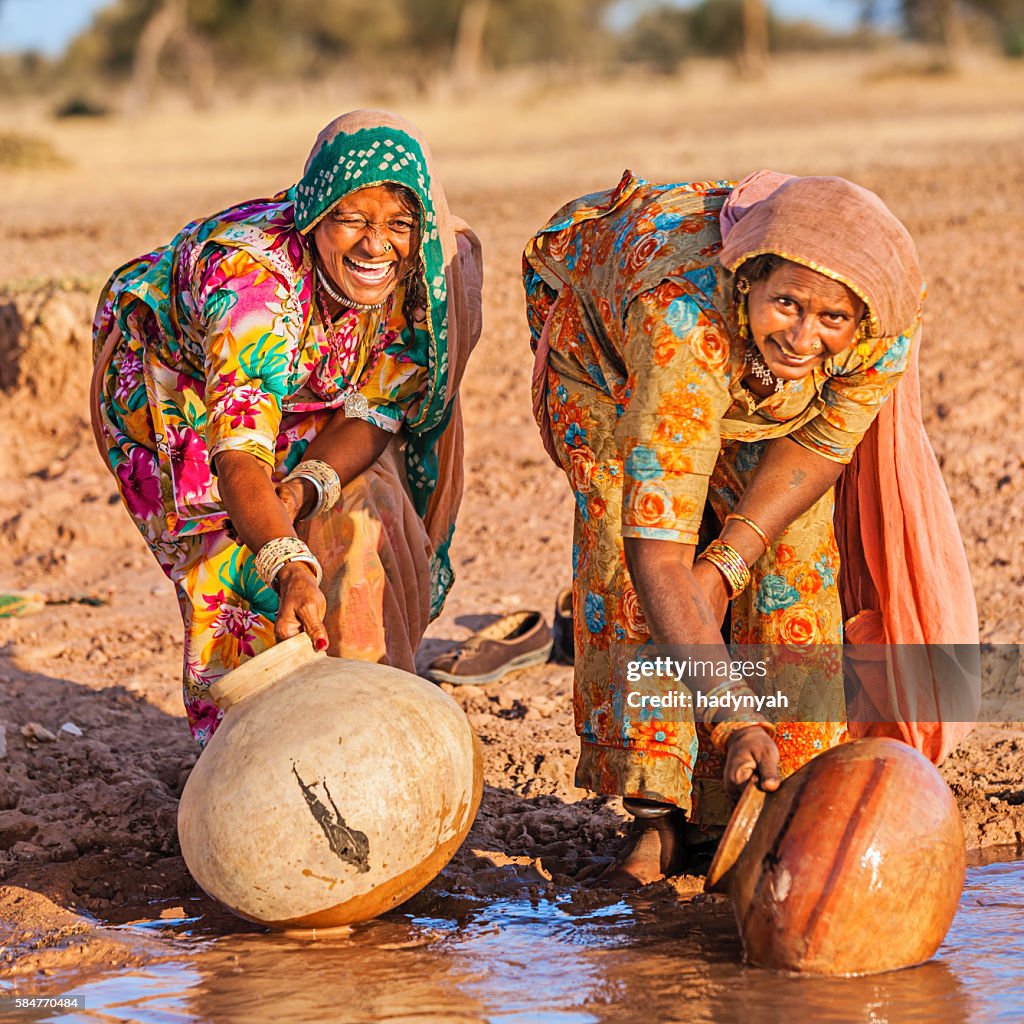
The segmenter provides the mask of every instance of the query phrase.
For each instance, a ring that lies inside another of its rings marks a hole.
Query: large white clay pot
[[[306,634],[300,634],[255,657],[215,685],[212,696],[225,711],[224,718],[190,775],[179,805],[178,829],[184,859],[195,880],[211,896],[243,918],[280,930],[327,929],[369,919],[413,896],[439,873],[465,838],[477,812],[482,792],[482,759],[479,743],[464,713],[447,694],[426,681],[395,668],[315,653]]]

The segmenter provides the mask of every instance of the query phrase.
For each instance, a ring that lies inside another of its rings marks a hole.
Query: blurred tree
[[[736,60],[742,72],[756,77],[766,69],[769,46],[769,32],[775,25],[764,0],[703,0],[695,6],[682,9],[664,4],[643,15],[635,23],[625,47],[628,58],[643,60],[662,70],[672,70],[688,55],[731,57]]]
[[[464,0],[459,15],[452,53],[451,67],[453,80],[458,88],[464,89],[473,86],[479,79],[483,69],[485,32],[491,0]]]
[[[172,36],[185,30],[187,13],[185,0],[159,0],[152,9],[140,32],[135,48],[131,77],[132,83],[131,94],[134,106],[145,106],[153,91],[160,55]]]
[[[404,43],[439,63],[446,63],[450,60],[453,43],[457,33],[460,16],[465,0],[395,0],[403,10],[408,32]]]
[[[612,51],[612,37],[605,24],[605,16],[613,0],[499,0],[492,7],[485,35],[486,54],[492,65],[498,68],[531,63],[601,64]]]
[[[768,37],[769,22],[768,9],[765,0],[742,0],[742,49],[740,57],[740,68],[745,77],[756,78],[763,77],[767,69],[769,52]]]
[[[960,7],[957,0],[900,0],[900,11],[907,32],[911,37],[935,44],[941,48],[943,65],[952,69],[958,62],[965,38]]]
[[[703,0],[690,11],[690,35],[695,52],[704,55],[737,57],[743,46],[743,0]]]
[[[635,21],[623,40],[622,53],[625,60],[646,65],[659,73],[671,74],[677,71],[684,58],[692,53],[694,48],[691,38],[691,11],[663,5],[645,12]]]
[[[865,27],[853,33],[835,31],[814,21],[784,20],[773,15],[770,5],[762,0],[704,0],[695,6],[682,8],[665,2],[642,13],[623,36],[620,54],[628,62],[641,63],[660,73],[674,73],[686,58],[693,56],[727,57],[736,61],[741,73],[756,78],[766,71],[769,54],[779,52],[802,52],[855,47],[860,49],[874,38]]]
[[[1024,0],[897,0],[896,13],[906,37],[934,45],[939,48],[942,64],[948,68],[956,67],[968,38],[994,35],[1009,56],[1024,56]],[[876,0],[864,0],[861,4],[861,19],[866,24],[877,24],[883,16],[882,5]]]

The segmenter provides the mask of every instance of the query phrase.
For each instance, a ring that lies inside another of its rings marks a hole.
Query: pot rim
[[[280,675],[278,670],[284,667],[291,669],[318,658],[327,658],[326,652],[318,652],[314,649],[309,634],[300,633],[294,636],[279,642],[244,663],[213,684],[210,689],[211,700],[223,710],[251,696],[277,681]]]
[[[707,873],[704,888],[706,892],[727,892],[730,872],[742,853],[753,831],[762,810],[766,794],[752,778],[747,784],[737,802]]]

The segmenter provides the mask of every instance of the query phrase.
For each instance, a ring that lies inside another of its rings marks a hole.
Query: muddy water
[[[39,1014],[33,1020],[248,1024],[260,1022],[426,1022],[526,1024],[590,1024],[594,1022],[773,1022],[790,1019],[830,1022],[1020,1022],[1024,1016],[1024,861],[994,859],[971,866],[957,918],[937,958],[922,967],[868,978],[827,980],[781,976],[739,964],[739,947],[728,906],[715,896],[683,906],[656,886],[626,900],[577,893],[572,896],[479,901],[447,896],[419,897],[407,910],[360,927],[346,939],[312,943],[259,933],[211,934],[201,918],[131,926],[162,935],[171,959],[147,968],[89,981],[53,976],[41,989],[84,996],[88,1009],[57,1018]],[[879,941],[884,941],[885,923],[879,921]]]

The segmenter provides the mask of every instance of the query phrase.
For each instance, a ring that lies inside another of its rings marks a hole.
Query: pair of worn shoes
[[[482,628],[462,645],[436,658],[427,669],[427,674],[432,680],[451,684],[480,685],[495,682],[508,673],[551,660],[560,664],[574,664],[572,589],[566,588],[557,596],[552,628],[550,630],[539,611],[522,611],[509,614]]]

